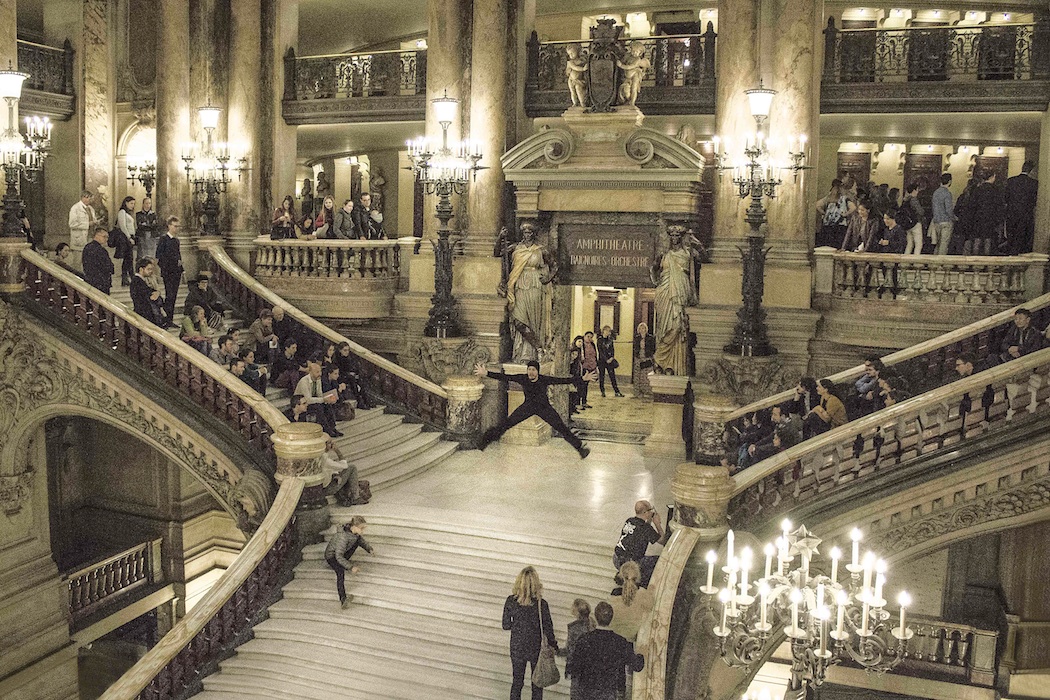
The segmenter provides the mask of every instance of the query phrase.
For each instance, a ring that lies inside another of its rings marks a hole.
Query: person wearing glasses
[[[624,522],[619,540],[614,549],[613,564],[617,572],[623,564],[629,561],[637,562],[641,570],[641,587],[647,587],[659,557],[645,555],[650,543],[665,544],[670,534],[662,528],[660,516],[649,501],[640,500],[635,503],[635,515]]]

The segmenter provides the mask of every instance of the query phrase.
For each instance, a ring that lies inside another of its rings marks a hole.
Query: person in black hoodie
[[[614,339],[611,327],[607,325],[602,327],[600,336],[597,341],[598,359],[599,385],[601,395],[605,398],[605,377],[607,372],[616,398],[625,396],[619,390],[615,371],[619,364],[615,357]]]
[[[575,383],[574,377],[553,377],[541,375],[539,371],[539,363],[533,360],[527,363],[527,373],[510,375],[500,372],[488,372],[484,364],[476,364],[474,372],[476,376],[518,383],[524,395],[524,402],[498,425],[485,432],[479,449],[483,450],[492,442],[499,439],[507,430],[534,415],[546,422],[566,440],[579,454],[581,458],[586,458],[591,452],[569,428],[550,404],[548,396],[548,388],[553,385],[565,385]],[[582,377],[588,381],[596,378],[592,371]]]
[[[527,565],[517,576],[510,596],[506,598],[502,619],[502,628],[510,631],[510,654],[513,674],[510,695],[511,700],[520,700],[524,684],[524,676],[527,663],[534,670],[539,657],[542,625],[542,636],[546,637],[549,646],[557,650],[558,646],[547,602],[542,597],[542,585],[535,569]],[[532,700],[543,700],[543,689],[532,685],[531,692]]]

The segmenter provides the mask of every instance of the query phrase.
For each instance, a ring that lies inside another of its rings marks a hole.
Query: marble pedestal
[[[645,443],[643,451],[645,455],[683,459],[687,457],[685,441],[682,433],[683,411],[685,395],[690,383],[690,377],[685,376],[652,374],[649,378],[653,394],[653,428]]]
[[[533,416],[509,430],[501,437],[501,442],[508,444],[530,446],[539,446],[548,442],[552,436],[552,431],[549,425],[538,417]],[[508,415],[524,402],[524,396],[519,386],[511,382],[508,386]],[[507,374],[526,374],[526,366],[519,364],[503,364],[503,372]],[[551,374],[553,370],[553,363],[541,363],[541,374]]]

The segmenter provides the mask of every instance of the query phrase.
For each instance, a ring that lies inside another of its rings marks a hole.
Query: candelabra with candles
[[[201,126],[205,132],[205,138],[203,144],[189,144],[184,146],[181,157],[184,162],[187,178],[193,185],[195,199],[201,203],[201,216],[200,229],[203,236],[220,236],[219,213],[219,196],[226,193],[230,182],[229,173],[230,169],[237,171],[238,181],[247,167],[247,154],[232,155],[228,142],[213,143],[213,134],[218,125],[220,109],[209,104],[198,109]],[[229,167],[231,159],[236,164],[233,168]]]
[[[713,137],[711,144],[715,166],[721,179],[724,172],[732,171],[732,180],[741,199],[752,198],[744,220],[751,226],[747,236],[748,248],[741,251],[743,264],[742,289],[742,307],[738,312],[732,340],[723,350],[727,353],[740,356],[771,356],[778,352],[769,340],[761,302],[764,294],[764,265],[769,249],[764,249],[764,238],[760,227],[767,222],[764,198],[776,198],[777,189],[782,183],[780,172],[790,169],[797,181],[799,173],[811,167],[807,165],[806,135],[799,136],[799,149],[794,151],[794,138],[787,149],[788,164],[775,163],[773,156],[773,145],[761,129],[768,117],[775,91],[762,87],[761,82],[758,88],[745,91],[756,126],[756,132],[746,139],[743,151],[744,161],[733,161],[728,138]]]
[[[781,629],[792,645],[792,688],[803,689],[810,684],[819,687],[824,682],[829,665],[848,660],[876,673],[891,670],[906,657],[908,641],[915,633],[906,626],[906,608],[912,603],[906,591],[898,594],[899,618],[894,620],[884,598],[887,566],[871,552],[860,558],[861,532],[852,530],[852,555],[844,581],[838,576],[843,553],[837,546],[830,549],[830,576],[810,571],[821,541],[803,526],[793,530],[790,521],[782,522],[782,535],[764,548],[764,575],[755,581],[750,576],[755,557],[748,547],[736,553],[732,529],[727,536],[727,562],[722,568],[724,587],[715,587],[716,552],[707,552],[707,580],[700,592],[721,602],[720,623],[714,628],[723,660],[732,667],[747,667],[766,658],[770,643],[779,643],[776,632]]]
[[[152,198],[152,192],[156,182],[156,165],[154,161],[150,160],[143,160],[136,162],[129,162],[127,168],[128,172],[127,179],[132,182],[136,181],[143,186],[146,192],[146,197]]]
[[[30,76],[9,66],[8,70],[0,71],[0,96],[5,100],[7,107],[5,128],[0,137],[0,159],[4,172],[6,188],[3,197],[3,216],[2,237],[23,237],[22,220],[23,203],[20,196],[20,179],[24,177],[29,182],[33,182],[42,170],[44,161],[50,152],[52,124],[47,118],[25,117],[25,136],[19,131],[16,113],[23,82]]]
[[[424,335],[437,338],[457,337],[461,334],[455,300],[452,292],[453,274],[452,265],[453,247],[449,222],[453,218],[452,195],[465,193],[468,184],[484,166],[479,165],[483,155],[479,144],[466,141],[450,145],[448,139],[448,129],[456,117],[459,101],[446,95],[432,100],[435,115],[442,129],[442,139],[440,147],[422,137],[408,141],[407,146],[412,170],[417,181],[421,183],[428,195],[437,195],[436,216],[440,223],[437,240],[433,242],[435,257],[435,288],[428,320],[424,328]]]

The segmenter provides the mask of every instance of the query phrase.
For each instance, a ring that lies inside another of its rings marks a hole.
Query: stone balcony
[[[824,313],[823,337],[837,343],[868,347],[904,347],[1021,304],[1042,294],[1048,256],[1039,253],[1008,257],[913,255],[891,255],[842,252],[822,246],[815,250],[814,307]]]
[[[328,319],[365,319],[386,318],[392,314],[395,294],[407,289],[408,265],[417,239],[411,237],[392,240],[369,241],[355,240],[272,240],[267,237],[259,237],[255,244],[254,278],[312,317]]]
[[[44,116],[63,121],[69,119],[74,111],[74,73],[73,68],[74,52],[68,39],[61,49],[18,39],[17,44],[18,69],[30,75],[23,87],[19,108],[23,114]]]

